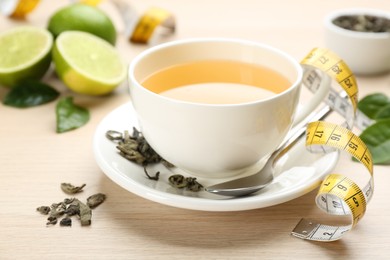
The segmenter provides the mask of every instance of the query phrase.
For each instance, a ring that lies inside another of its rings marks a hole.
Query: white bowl
[[[386,32],[362,32],[354,31],[342,28],[334,24],[333,21],[340,16],[367,15],[382,17],[390,19],[390,12],[372,9],[356,9],[350,9],[338,10],[331,13],[325,18],[325,42],[327,47],[339,55],[347,64],[355,74],[370,75],[384,73],[390,71],[390,33]]]

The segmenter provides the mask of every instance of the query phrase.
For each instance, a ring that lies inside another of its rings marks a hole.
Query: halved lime
[[[119,85],[124,79],[126,75],[126,69],[124,64],[121,59],[119,54],[115,48],[107,42],[96,36],[89,33],[78,31],[67,31],[60,34],[56,39],[53,50],[53,59],[57,73],[64,83],[72,90],[79,93],[91,95],[103,95],[109,93]]]
[[[12,87],[27,79],[40,79],[46,72],[50,66],[51,58],[51,50],[53,43],[53,36],[47,30],[36,27],[26,26],[20,26],[0,33],[0,84],[5,86]]]

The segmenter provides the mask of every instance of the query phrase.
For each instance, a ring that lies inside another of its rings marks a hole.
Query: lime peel
[[[111,44],[115,46],[117,35],[115,27],[111,19],[105,12],[98,8],[87,4],[79,3],[74,3],[60,9],[51,16],[48,23],[48,30],[56,37],[57,37],[64,32],[74,30],[87,32],[99,37],[105,40]]]

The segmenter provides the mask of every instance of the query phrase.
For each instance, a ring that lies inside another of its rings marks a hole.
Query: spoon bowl
[[[314,112],[305,119],[301,124],[297,126],[298,130],[294,131],[279,147],[279,148],[270,155],[262,169],[252,175],[245,177],[221,183],[204,188],[208,192],[220,195],[236,197],[245,196],[256,192],[264,188],[270,184],[274,178],[274,171],[276,162],[296,144],[305,133],[306,129],[306,125],[310,122],[324,119],[333,110],[328,106],[326,106],[317,112]]]

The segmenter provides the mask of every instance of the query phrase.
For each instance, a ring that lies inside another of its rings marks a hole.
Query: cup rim
[[[208,37],[202,38],[190,38],[171,41],[157,45],[145,50],[137,55],[130,64],[128,71],[128,80],[131,89],[131,81],[141,90],[161,99],[174,103],[193,106],[210,107],[228,107],[247,106],[271,101],[294,90],[301,85],[303,78],[303,67],[293,57],[283,51],[269,45],[253,41],[234,38]],[[254,101],[241,103],[229,104],[219,104],[201,103],[185,101],[171,98],[160,95],[142,86],[142,85],[134,76],[135,67],[141,59],[161,49],[168,48],[177,45],[187,44],[195,42],[227,42],[260,47],[264,49],[267,49],[281,56],[290,62],[295,68],[297,72],[297,78],[287,89],[270,97]]]
[[[332,21],[341,16],[356,15],[370,15],[380,17],[384,17],[390,20],[390,12],[385,11],[377,9],[367,8],[348,8],[336,10],[330,13],[325,17],[324,22],[325,27],[331,30],[340,34],[348,36],[357,38],[372,39],[390,39],[390,32],[362,32],[345,29],[334,24]]]

